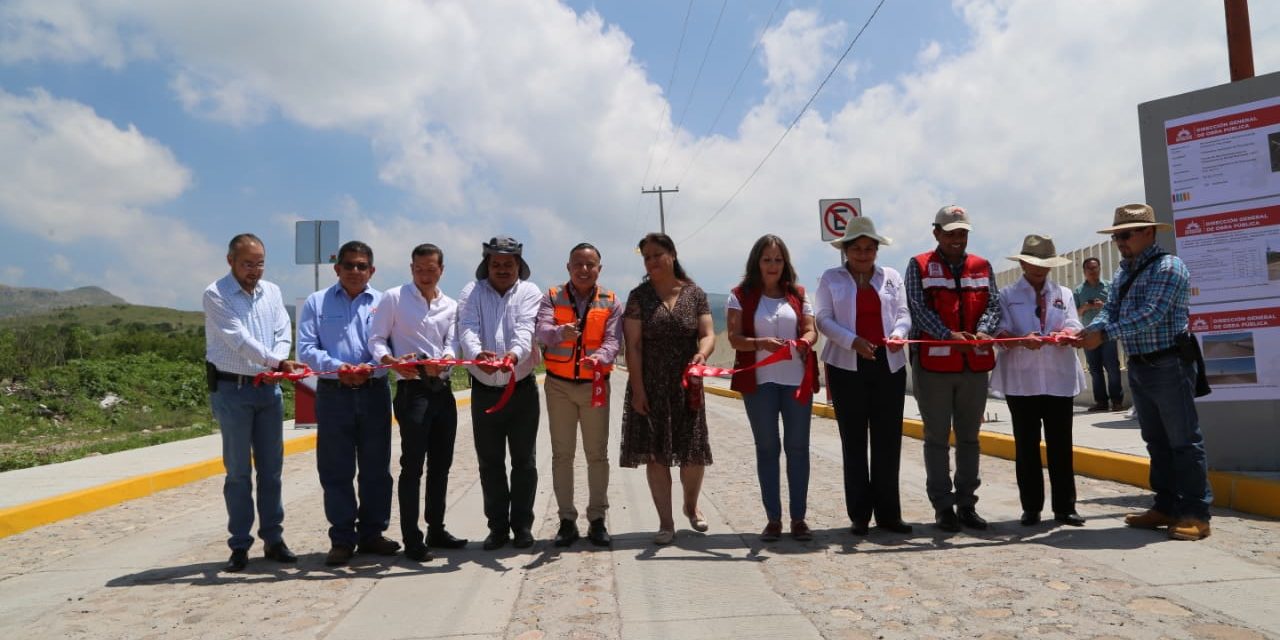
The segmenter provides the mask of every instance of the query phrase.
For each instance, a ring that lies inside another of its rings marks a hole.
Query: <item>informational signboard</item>
[[[862,209],[859,198],[842,198],[838,199],[819,199],[819,210],[821,237],[824,242],[830,242],[843,237],[848,221],[855,217],[860,217]]]
[[[1191,272],[1191,331],[1201,340],[1212,393],[1199,401],[1280,400],[1280,283],[1280,92],[1264,92],[1262,96],[1201,102],[1201,108],[1182,109],[1197,103],[1187,101],[1178,112],[1167,112],[1162,124],[1163,150],[1168,169],[1167,214],[1172,218],[1176,251]]]

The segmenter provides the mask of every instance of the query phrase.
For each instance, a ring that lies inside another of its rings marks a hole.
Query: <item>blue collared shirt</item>
[[[299,312],[298,331],[298,359],[315,371],[329,371],[338,369],[342,365],[376,364],[368,347],[368,338],[381,293],[370,286],[354,298],[350,298],[339,282],[327,289],[310,294]],[[386,376],[386,369],[378,369],[373,372],[374,377]],[[337,373],[319,376],[325,378],[337,378]]]
[[[261,279],[251,294],[245,291],[229,272],[228,274],[207,287],[203,295],[203,306],[205,313],[206,359],[223,372],[242,375],[252,375],[277,368],[281,360],[287,359],[292,345],[290,318],[283,304],[279,288],[274,284]]]
[[[1135,258],[1122,262],[1112,281],[1112,295],[1088,327],[1089,330],[1104,329],[1108,339],[1120,338],[1127,354],[1145,354],[1169,348],[1175,345],[1175,337],[1187,330],[1189,306],[1189,271],[1178,257],[1166,254],[1140,272],[1122,301],[1117,300],[1119,292],[1130,278],[1130,272],[1161,249],[1155,243]]]

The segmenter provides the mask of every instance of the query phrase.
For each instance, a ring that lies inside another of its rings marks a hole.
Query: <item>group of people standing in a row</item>
[[[501,235],[484,244],[483,259],[456,302],[439,290],[445,255],[435,244],[418,245],[411,255],[412,282],[380,293],[368,285],[375,271],[372,249],[358,240],[342,245],[334,268],[339,282],[310,296],[299,311],[297,361],[289,360],[291,325],[276,286],[262,279],[266,249],[251,233],[233,237],[226,257],[232,271],[204,291],[210,402],[223,434],[231,572],[246,566],[254,516],[251,469],[256,468],[259,530],[269,560],[297,561],[282,538],[280,392],[274,385],[253,386],[253,377],[264,371],[317,370],[317,458],[331,545],[325,564],[344,565],[356,553],[395,555],[401,545],[385,536],[391,509],[390,420],[394,411],[402,440],[398,494],[404,554],[421,562],[431,558],[429,549],[467,546],[444,527],[445,505],[458,416],[447,366],[420,363],[429,359],[464,359],[472,382],[471,417],[488,530],[483,549],[532,547],[540,400],[532,371],[544,361],[553,482],[561,522],[553,544],[567,547],[580,537],[573,479],[578,433],[588,464],[587,539],[607,547],[609,404],[607,378],[624,343],[627,372],[619,465],[645,468],[658,517],[657,545],[675,538],[672,466],[680,466],[682,514],[696,532],[709,529],[698,504],[705,467],[713,462],[700,386],[683,384],[687,366],[704,364],[716,345],[708,297],[683,270],[670,237],[652,232],[638,242],[647,275],[622,304],[615,293],[600,286],[601,252],[585,242],[570,249],[567,281],[542,292],[533,282],[519,242]],[[988,527],[976,509],[979,469],[978,433],[989,387],[1005,395],[1012,414],[1023,525],[1037,524],[1045,503],[1039,444],[1044,430],[1054,520],[1078,527],[1071,453],[1072,398],[1084,389],[1084,377],[1071,345],[1093,350],[1117,339],[1124,341],[1134,402],[1151,457],[1154,508],[1125,518],[1130,527],[1168,527],[1171,538],[1199,539],[1209,535],[1207,468],[1194,405],[1195,363],[1187,357],[1187,270],[1155,243],[1155,214],[1147,204],[1118,207],[1110,233],[1124,259],[1108,298],[1086,300],[1097,316],[1084,326],[1071,291],[1047,278],[1051,268],[1066,263],[1046,236],[1029,235],[1017,256],[1025,277],[999,292],[989,262],[966,251],[971,224],[966,210],[948,205],[933,218],[935,249],[913,257],[903,274],[875,262],[879,246],[890,244],[867,217],[854,218],[836,242],[841,264],[822,273],[813,301],[800,285],[785,242],[771,234],[757,240],[727,304],[728,337],[739,370],[789,348],[795,357],[734,375],[732,387],[742,393],[756,448],[757,468],[766,520],[760,539],[772,542],[782,536],[781,459],[785,453],[790,533],[799,541],[813,538],[806,520],[811,409],[818,358],[810,351],[820,332],[826,339],[821,358],[842,439],[845,495],[852,534],[867,535],[873,517],[878,528],[900,534],[913,530],[902,520],[898,477],[908,359],[925,433],[926,489],[940,530]],[[422,532],[418,505],[424,468],[426,481]],[[953,478],[948,441],[954,434],[957,461]],[[513,392],[500,410],[494,412],[512,378]],[[392,403],[387,367],[398,374]]]

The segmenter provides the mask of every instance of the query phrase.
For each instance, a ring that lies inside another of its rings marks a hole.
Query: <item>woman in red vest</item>
[[[875,264],[878,246],[891,244],[891,240],[876,233],[872,220],[860,216],[849,222],[844,236],[831,244],[842,251],[842,265],[825,271],[820,280],[817,297],[817,326],[827,340],[821,357],[826,364],[827,382],[841,436],[846,504],[854,535],[866,535],[873,515],[879,528],[896,533],[909,533],[913,529],[902,521],[899,493],[899,473],[907,358],[900,345],[885,346],[885,338],[903,338],[910,334],[911,321],[903,279],[897,270]]]
[[[729,342],[736,350],[734,368],[743,368],[767,357],[791,341],[796,341],[792,358],[733,376],[731,388],[742,393],[755,443],[757,470],[767,522],[760,538],[765,542],[776,541],[782,533],[779,456],[786,451],[789,497],[790,531],[797,540],[812,540],[812,533],[805,521],[809,472],[809,443],[812,397],[817,385],[816,361],[810,350],[817,337],[813,310],[802,287],[796,284],[796,276],[786,245],[777,235],[761,236],[750,251],[742,281],[731,293],[727,302],[727,330]],[[782,419],[783,435],[780,445],[778,430],[779,415]]]

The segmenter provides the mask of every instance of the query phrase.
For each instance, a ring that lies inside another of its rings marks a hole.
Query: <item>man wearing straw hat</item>
[[[935,522],[941,530],[957,533],[962,525],[975,529],[987,529],[987,522],[976,513],[976,491],[980,484],[978,434],[988,391],[988,374],[995,366],[994,349],[989,345],[960,344],[922,345],[912,350],[914,392],[924,425],[924,452],[927,494],[935,510]],[[932,230],[938,244],[936,249],[916,256],[909,262],[904,279],[912,321],[912,338],[954,341],[990,340],[1000,322],[999,296],[990,262],[978,256],[965,253],[971,225],[966,210],[951,204],[937,211]],[[953,428],[956,442],[956,467],[954,482],[951,476],[949,439]]]
[[[1125,516],[1127,526],[1150,529],[1167,527],[1171,539],[1198,540],[1210,535],[1209,510],[1213,497],[1207,478],[1207,461],[1194,400],[1196,388],[1196,343],[1188,331],[1189,297],[1189,272],[1182,260],[1164,251],[1156,242],[1156,228],[1170,229],[1172,225],[1157,222],[1151,205],[1131,204],[1116,208],[1113,225],[1097,232],[1111,235],[1123,260],[1113,280],[1113,294],[1082,335],[1081,347],[1094,350],[1106,340],[1120,338],[1128,355],[1128,376],[1142,435],[1150,456],[1150,484],[1155,493],[1153,508],[1142,513]]]

